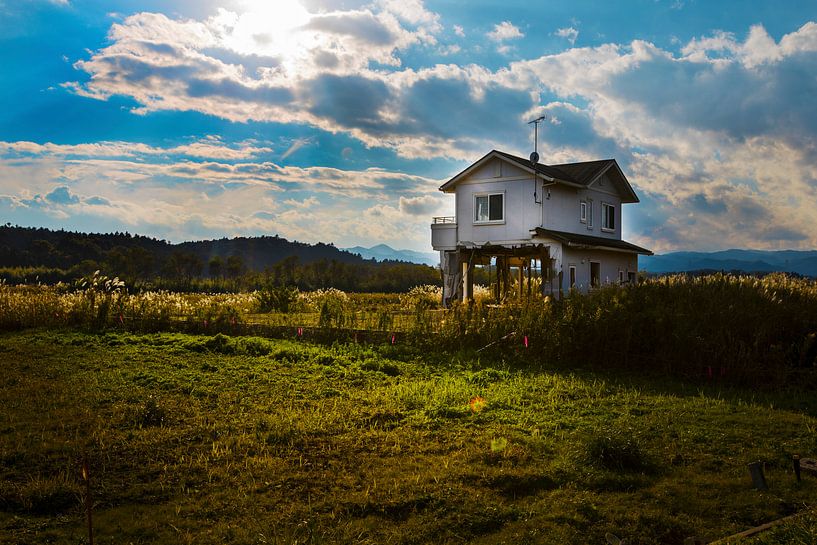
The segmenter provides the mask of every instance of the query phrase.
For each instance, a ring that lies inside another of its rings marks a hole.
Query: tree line
[[[401,292],[421,284],[440,284],[441,278],[438,269],[429,266],[405,262],[365,260],[358,255],[342,251],[330,244],[309,244],[294,242],[278,237],[245,237],[174,244],[165,241],[127,233],[90,234],[44,229],[6,226],[0,227],[0,278],[10,283],[45,283],[70,282],[99,270],[110,276],[118,276],[130,286],[140,289],[165,289],[177,291],[203,291],[218,292],[248,290],[279,286],[292,286],[307,290],[332,287],[346,291],[375,292]]]

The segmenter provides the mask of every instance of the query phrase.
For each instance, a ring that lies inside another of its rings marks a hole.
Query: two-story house
[[[532,294],[531,286],[541,293],[558,296],[571,288],[585,292],[602,284],[635,282],[638,269],[638,255],[653,253],[621,239],[622,204],[639,202],[637,195],[614,159],[545,166],[495,149],[442,185],[440,191],[454,194],[456,217],[434,218],[432,226],[432,247],[440,252],[444,284],[444,302],[473,297],[474,267],[486,265],[498,300]]]

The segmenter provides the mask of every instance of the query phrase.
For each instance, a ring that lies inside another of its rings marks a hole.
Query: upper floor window
[[[606,230],[615,230],[615,206],[611,204],[603,203],[602,206],[602,228]]]
[[[581,201],[580,206],[580,222],[585,223],[586,223],[587,219],[587,204],[585,201]]]
[[[474,223],[500,223],[504,221],[504,193],[493,193],[491,194],[479,194],[475,195],[474,218]]]

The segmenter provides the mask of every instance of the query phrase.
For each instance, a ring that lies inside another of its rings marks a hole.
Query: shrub
[[[642,471],[648,467],[646,458],[640,446],[633,436],[614,430],[602,430],[588,440],[584,447],[586,462],[601,469],[624,472],[635,472]]]
[[[352,320],[347,318],[346,312],[349,299],[346,293],[340,290],[329,288],[308,293],[306,299],[309,305],[319,312],[319,317],[318,324],[320,328],[343,327]]]
[[[434,285],[420,285],[412,288],[406,293],[400,295],[400,303],[405,308],[413,310],[416,312],[431,309],[439,308],[442,300],[442,288]]]
[[[140,428],[161,426],[165,423],[166,417],[166,413],[163,407],[158,404],[156,398],[149,396],[139,409],[136,416],[136,423]]]
[[[57,515],[79,504],[80,494],[78,485],[70,481],[66,475],[62,474],[55,477],[33,477],[19,487],[18,498],[20,508],[29,513],[39,515]]]
[[[300,300],[300,292],[296,287],[286,286],[281,286],[277,287],[269,287],[255,293],[259,312],[267,313],[273,311],[284,313],[290,312],[296,309]]]

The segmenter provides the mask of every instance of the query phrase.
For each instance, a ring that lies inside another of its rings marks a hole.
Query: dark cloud
[[[171,80],[186,80],[210,69],[199,65],[189,64],[179,64],[167,66],[147,62],[130,55],[118,55],[106,57],[95,62],[103,64],[110,78],[110,76],[133,83],[148,82],[158,79]],[[102,67],[98,67],[93,70],[97,72],[102,71]]]
[[[85,203],[91,205],[108,206],[112,203],[108,199],[98,196],[93,196],[84,200]]]
[[[71,204],[75,204],[79,202],[79,197],[71,193],[70,189],[66,186],[61,186],[55,188],[45,196],[45,199],[52,203],[64,205]]]
[[[724,202],[719,200],[710,200],[707,196],[702,193],[698,193],[691,196],[688,200],[688,204],[693,210],[709,214],[721,214],[726,212],[727,208]]]
[[[498,140],[519,132],[522,115],[533,105],[529,91],[511,89],[497,85],[490,85],[481,93],[476,93],[472,83],[464,77],[458,78],[434,77],[420,80],[404,91],[401,100],[402,125],[397,130],[405,134],[428,134],[444,138],[464,137],[481,138],[488,136]]]
[[[796,242],[805,241],[809,239],[809,235],[803,232],[784,226],[777,226],[761,231],[761,240],[773,242],[777,241]]]
[[[304,27],[311,30],[317,30],[334,34],[352,36],[360,40],[376,45],[387,45],[395,41],[395,34],[370,12],[366,11],[356,11],[358,12],[335,13],[316,16]]]
[[[333,120],[343,127],[352,127],[376,130],[384,124],[378,113],[386,104],[390,96],[388,88],[382,81],[358,76],[338,76],[326,74],[307,82],[302,87],[302,93],[309,105],[310,111],[315,115]]]
[[[256,74],[259,68],[278,68],[281,64],[281,59],[277,57],[252,54],[241,54],[226,48],[220,47],[215,47],[211,48],[203,48],[202,53],[225,63],[233,65],[242,66],[248,74]]]
[[[156,53],[158,53],[173,56],[179,56],[180,54],[179,50],[175,47],[169,44],[163,43],[159,43],[147,41],[137,41],[136,43],[141,47],[145,48]]]
[[[315,53],[313,59],[317,66],[324,68],[335,68],[339,63],[338,57],[334,54],[328,51],[323,50]]]
[[[212,80],[194,78],[189,83],[187,89],[188,95],[196,98],[212,96],[217,96],[251,102],[259,102],[268,104],[279,105],[287,104],[293,100],[292,90],[281,87],[274,87],[261,85],[256,87],[250,87],[236,81],[228,79]]]
[[[724,133],[738,140],[765,135],[780,137],[796,147],[817,145],[817,108],[812,107],[817,92],[817,80],[814,76],[814,68],[817,64],[817,52],[802,52],[749,69],[737,60],[727,60],[717,64],[672,58],[657,54],[634,67],[613,77],[608,91],[618,100],[637,104],[655,118],[666,120],[676,125]]]

